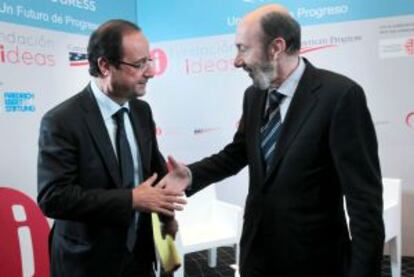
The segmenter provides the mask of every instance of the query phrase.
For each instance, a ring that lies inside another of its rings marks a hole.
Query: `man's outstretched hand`
[[[164,176],[164,178],[156,185],[161,187],[170,191],[173,191],[177,193],[183,193],[191,182],[191,174],[189,168],[183,164],[176,161],[172,156],[168,156],[168,163],[170,164],[171,168],[168,174]]]
[[[157,178],[157,174],[156,173],[139,185],[132,190],[132,200],[133,208],[141,212],[156,212],[165,216],[174,217],[174,211],[183,210],[183,206],[181,206],[186,204],[186,201],[183,197],[184,193],[179,191],[165,188],[161,188],[158,183],[157,185],[153,186]]]

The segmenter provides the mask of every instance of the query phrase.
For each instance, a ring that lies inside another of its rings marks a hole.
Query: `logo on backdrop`
[[[155,135],[161,137],[161,136],[165,136],[184,135],[182,134],[198,136],[207,134],[208,133],[220,131],[222,128],[217,127],[203,128],[196,128],[192,129],[182,128],[162,128],[157,126],[155,129]]]
[[[69,52],[69,64],[71,67],[84,66],[88,65],[87,53],[75,52]]]
[[[409,38],[405,44],[405,48],[408,55],[413,56],[414,56],[414,38],[410,38],[410,40]]]
[[[407,114],[405,119],[405,123],[406,123],[408,127],[413,128],[414,128],[414,112],[411,112]]]
[[[163,74],[165,71],[167,67],[168,63],[168,59],[166,54],[163,50],[159,48],[156,48],[151,50],[150,54],[154,62],[154,66],[155,74],[156,75],[158,76]]]
[[[202,39],[201,41],[190,42],[186,40],[175,43],[173,47],[169,48],[168,53],[168,59],[176,61],[181,65],[168,69],[172,71],[176,71],[180,75],[184,69],[184,74],[189,75],[197,75],[215,73],[222,73],[235,71],[237,69],[233,66],[234,58],[236,54],[236,50],[233,39],[228,36],[222,36],[209,40]]]
[[[238,69],[234,67],[234,59],[236,52],[234,45],[234,42],[227,39],[217,39],[214,44],[186,45],[178,45],[176,50],[171,50],[171,56],[175,59],[179,59],[184,56],[184,72],[188,75],[202,74],[232,72]],[[302,42],[301,54],[331,49],[358,43],[362,42],[364,36],[356,34],[334,34],[320,37],[311,37],[303,39]]]
[[[4,92],[2,96],[3,100],[3,107],[5,112],[15,113],[16,112],[34,112],[36,111],[35,104],[35,94],[32,92],[18,92],[11,91],[7,92]]]
[[[19,64],[28,66],[32,65],[41,66],[46,66],[53,67],[56,63],[53,55],[45,53],[38,52],[34,52],[30,50],[23,50],[17,46],[12,47],[8,47],[3,44],[0,44],[0,63],[7,64]]]
[[[362,41],[363,37],[360,35],[331,35],[324,37],[314,37],[303,39],[301,43],[302,47],[300,51],[302,55],[303,54],[316,51],[347,45],[353,43],[357,43]]]
[[[322,45],[324,46],[308,47],[303,47],[300,49],[300,53],[303,54],[310,52],[316,51],[328,48],[336,47],[336,45]]]
[[[400,38],[383,39],[379,41],[379,55],[381,59],[388,58],[408,57],[410,58],[414,56],[414,38],[412,37],[398,37]]]
[[[193,135],[201,135],[212,132],[217,131],[218,131],[221,129],[216,127],[217,128],[200,128],[194,129],[193,133],[195,134]]]
[[[160,127],[156,127],[155,130],[156,137],[157,136],[159,136],[163,135],[163,131]]]
[[[29,66],[52,67],[56,65],[55,57],[51,52],[54,48],[54,41],[42,35],[30,35],[11,32],[9,33],[0,31],[0,64],[8,64]]]
[[[22,192],[11,188],[4,187],[0,187],[0,213],[2,220],[2,227],[0,230],[0,237],[3,238],[0,250],[0,265],[2,276],[48,276],[49,270],[48,240],[49,226],[46,219],[33,200]]]

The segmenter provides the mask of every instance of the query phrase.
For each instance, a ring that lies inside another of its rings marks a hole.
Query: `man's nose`
[[[151,65],[152,66],[150,66],[145,70],[143,75],[148,79],[152,78],[154,77],[156,73],[155,71],[155,67]]]
[[[237,54],[234,60],[234,66],[237,68],[239,68],[243,66],[244,65],[244,61],[240,56],[240,54]]]

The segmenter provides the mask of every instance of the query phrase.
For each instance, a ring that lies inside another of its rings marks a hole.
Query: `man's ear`
[[[281,53],[285,52],[286,48],[286,42],[283,38],[279,37],[273,39],[269,45],[269,51],[270,59],[272,60],[276,60],[279,56]]]
[[[97,62],[99,69],[103,77],[109,76],[108,75],[110,71],[110,64],[106,58],[100,57]]]

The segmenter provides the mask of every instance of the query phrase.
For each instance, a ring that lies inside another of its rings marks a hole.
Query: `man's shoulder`
[[[69,117],[72,118],[76,118],[81,112],[83,103],[85,100],[85,98],[92,97],[92,95],[87,95],[89,94],[86,88],[80,92],[77,93],[69,98],[58,104],[49,110],[44,114],[43,118],[47,118],[58,119]]]
[[[150,105],[144,100],[139,98],[135,98],[130,101],[130,103],[131,103],[135,106],[139,107],[143,107],[150,108]]]
[[[320,100],[323,100],[331,106],[335,106],[335,103],[340,100],[347,96],[357,95],[361,100],[365,97],[365,93],[363,88],[354,80],[340,73],[325,69],[316,68],[312,66],[308,76],[308,80],[313,80],[309,81],[317,84],[313,87],[317,87],[317,94]]]
[[[129,102],[130,104],[131,109],[139,113],[151,113],[151,108],[149,104],[144,100],[136,98],[137,99],[133,99]]]
[[[315,79],[315,80],[319,80],[324,86],[342,88],[349,88],[355,86],[360,86],[357,82],[343,74],[330,70],[326,69],[318,68],[312,65],[311,63],[307,62],[307,69],[305,70],[305,74],[309,74],[314,75]]]
[[[244,93],[244,96],[246,101],[250,101],[253,98],[260,97],[261,94],[266,94],[266,91],[260,89],[254,85],[249,85],[251,86],[247,87]]]
[[[332,85],[343,86],[354,86],[358,85],[358,83],[352,79],[340,73],[324,69],[319,69],[321,79],[323,83],[327,83]]]

